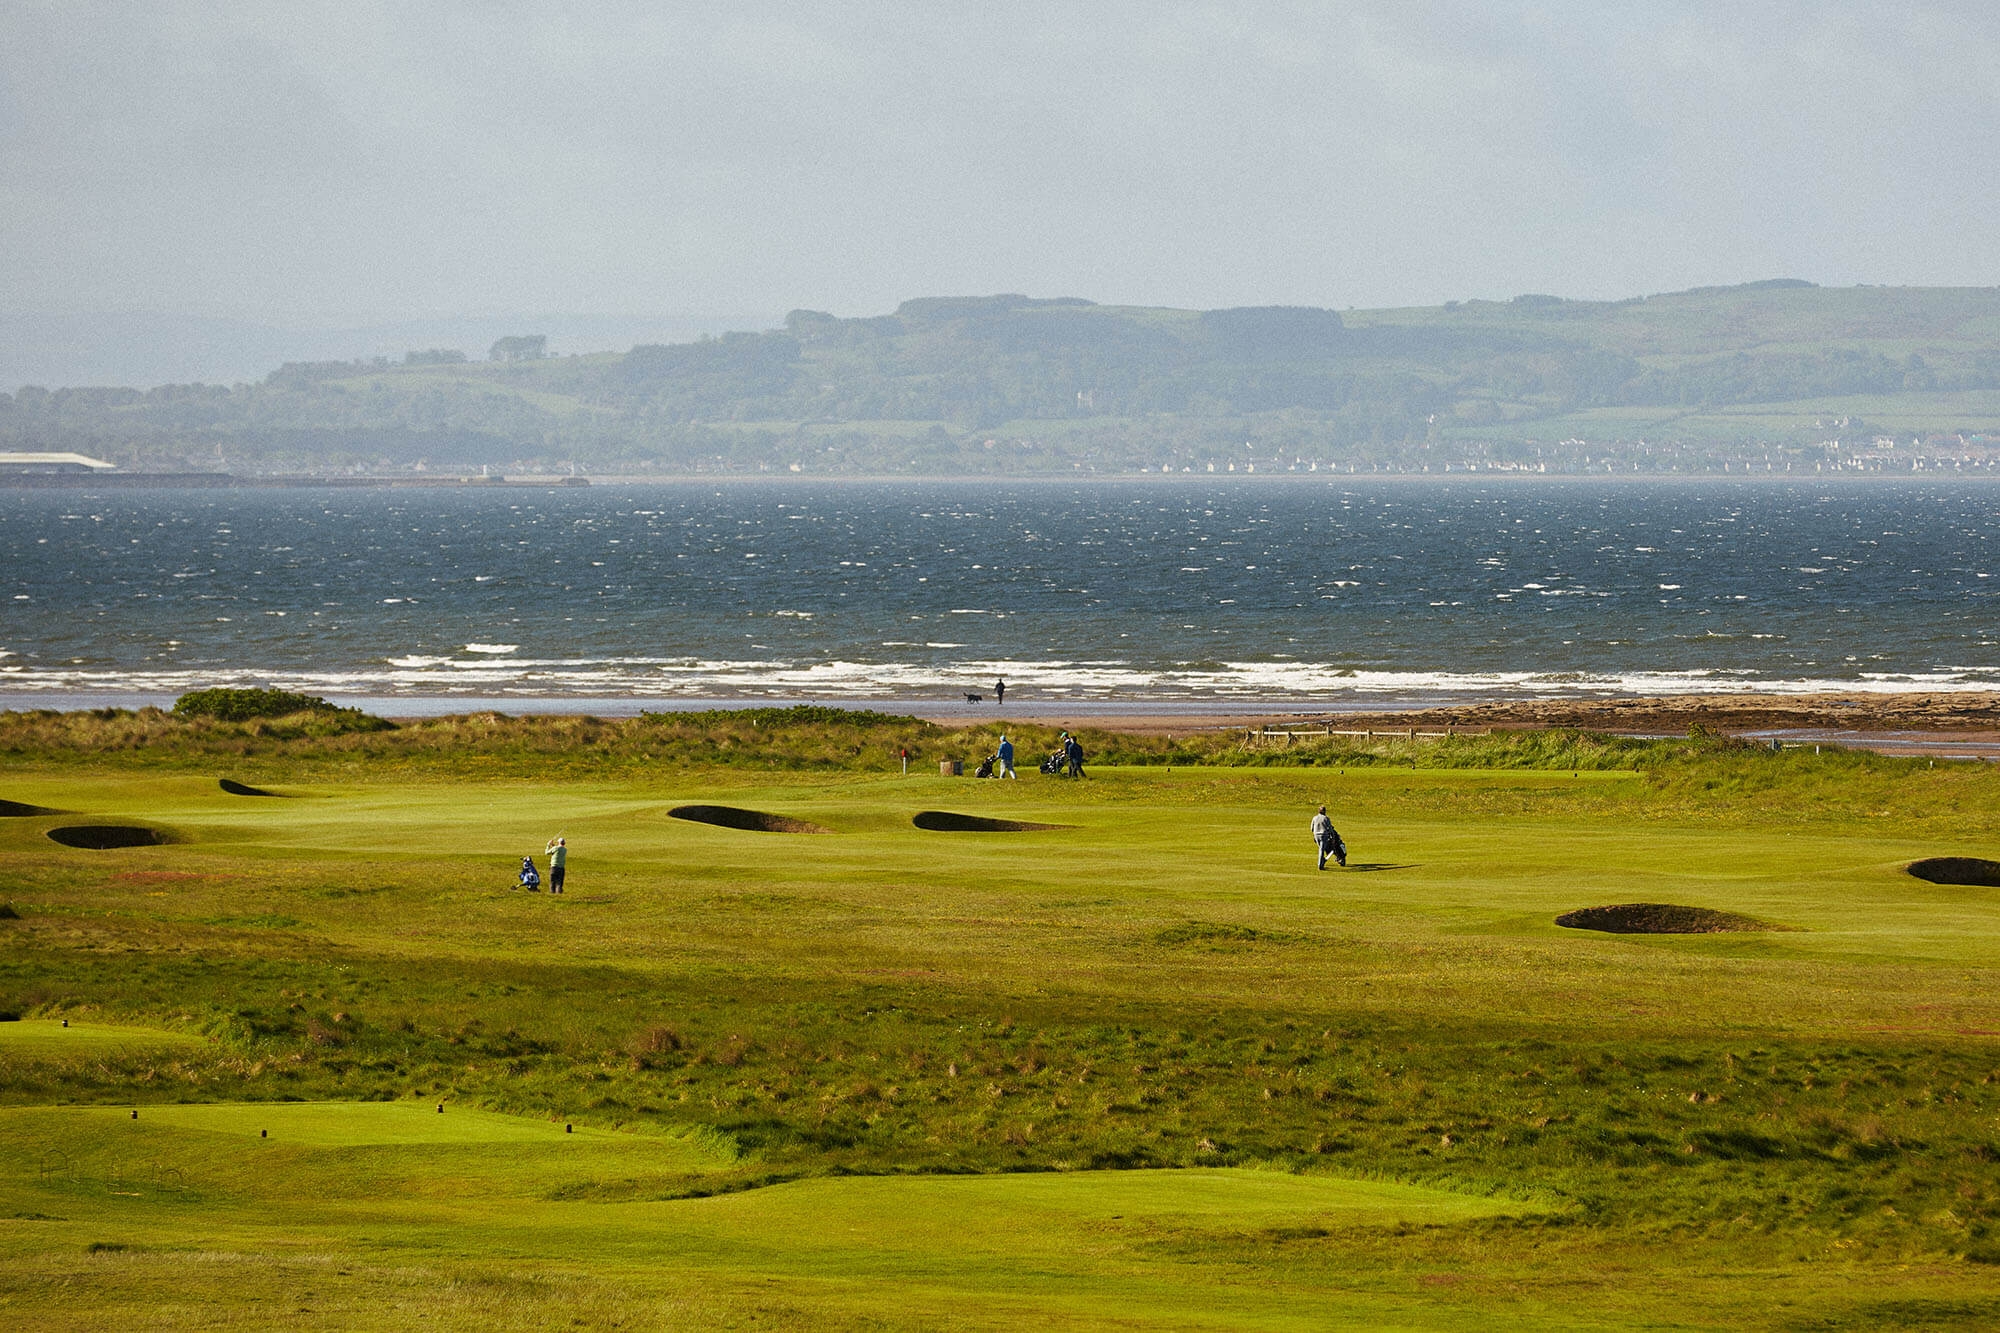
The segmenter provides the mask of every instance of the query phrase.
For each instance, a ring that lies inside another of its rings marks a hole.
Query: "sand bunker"
[[[97,850],[164,845],[174,841],[167,833],[149,827],[120,825],[83,825],[58,827],[47,831],[47,836],[63,845],[75,848]]]
[[[1556,924],[1563,927],[1615,933],[1687,934],[1784,930],[1788,928],[1730,912],[1668,904],[1638,903],[1587,908],[1568,912],[1556,918]]]
[[[2000,862],[1980,858],[1960,857],[1925,858],[1914,862],[1907,867],[1908,874],[1932,883],[1947,885],[1988,887],[2000,887]]]
[[[1065,830],[1076,826],[990,818],[945,811],[927,810],[914,815],[912,822],[918,828],[930,831],[961,832],[1020,832]]]
[[[224,776],[219,781],[220,789],[229,794],[250,797],[279,797],[280,794],[245,784]]]
[[[10,800],[0,799],[0,818],[13,817],[34,817],[58,814],[58,810]]]
[[[749,831],[800,834],[829,834],[832,830],[810,822],[761,811],[717,805],[682,805],[668,811],[672,818]]]

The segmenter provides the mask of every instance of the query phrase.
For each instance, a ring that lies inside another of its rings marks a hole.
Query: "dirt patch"
[[[280,798],[281,794],[248,785],[227,777],[219,778],[219,786],[226,793],[238,796]]]
[[[921,811],[914,816],[912,822],[916,827],[929,831],[960,832],[1023,832],[1067,830],[1076,826],[990,818],[945,811]]]
[[[1737,913],[1669,904],[1639,903],[1595,907],[1575,910],[1556,917],[1556,924],[1567,928],[1630,934],[1686,934],[1777,931],[1791,929]]]
[[[0,818],[17,817],[35,817],[59,814],[63,812],[54,809],[10,800],[0,800]]]
[[[748,831],[796,834],[830,834],[833,830],[810,822],[761,811],[717,805],[682,805],[668,811],[670,817],[695,822]]]
[[[1981,858],[1961,857],[1938,857],[1918,860],[1907,866],[1907,873],[1928,882],[1945,885],[1987,887],[2000,887],[2000,862]]]
[[[150,827],[121,825],[83,825],[58,827],[47,831],[48,838],[68,847],[96,850],[165,845],[175,841],[168,833]]]

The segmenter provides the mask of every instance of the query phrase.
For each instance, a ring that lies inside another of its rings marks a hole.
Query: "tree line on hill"
[[[1012,296],[912,299],[887,316],[855,318],[795,310],[780,328],[593,356],[549,356],[542,335],[502,337],[479,362],[454,349],[413,350],[402,359],[286,363],[255,385],[41,389],[0,394],[0,448],[72,449],[134,462],[226,460],[270,471],[414,464],[528,466],[564,458],[601,470],[963,472],[1210,466],[1395,465],[1483,445],[1494,458],[1545,446],[1533,426],[1600,409],[1657,408],[1665,414],[1819,399],[1904,398],[2000,388],[2000,294],[1992,289],[1826,289],[1781,280],[1619,302],[1575,302],[1537,295],[1416,310],[1349,313],[1300,306],[1184,311]]]

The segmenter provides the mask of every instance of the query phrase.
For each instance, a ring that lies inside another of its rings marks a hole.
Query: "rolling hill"
[[[1434,471],[1987,470],[2000,440],[2000,288],[1823,288],[1791,279],[1602,302],[1539,295],[1420,308],[1340,311],[1294,306],[1195,311],[1012,296],[911,299],[891,314],[859,319],[795,310],[780,328],[587,356],[545,357],[532,333],[500,340],[490,361],[434,349],[392,359],[287,363],[256,384],[46,389],[30,386],[0,397],[0,448],[78,450],[133,465],[306,472],[399,469],[537,471],[570,464],[599,473],[1014,474],[1153,471]]]

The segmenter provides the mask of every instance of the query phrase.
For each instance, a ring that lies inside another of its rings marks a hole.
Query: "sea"
[[[788,480],[509,487],[0,490],[0,709],[140,706],[210,686],[276,686],[403,716],[493,709],[607,714],[813,701],[886,709],[990,706],[1002,678],[1008,704],[1132,712],[1350,710],[1503,700],[1677,693],[1966,691],[2000,689],[2000,484],[1952,480],[1310,479],[881,482]]]

